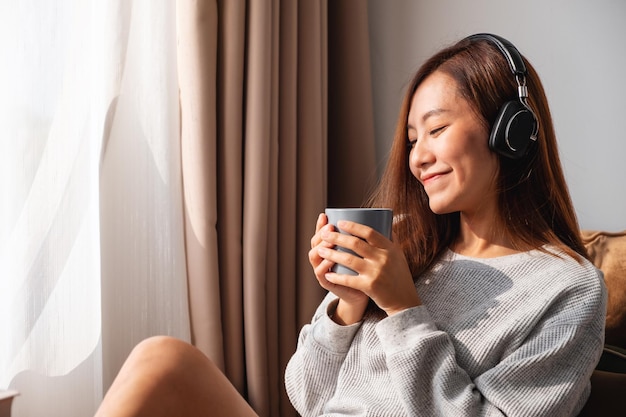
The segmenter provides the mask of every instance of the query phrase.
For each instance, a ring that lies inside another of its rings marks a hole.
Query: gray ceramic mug
[[[393,215],[393,210],[386,208],[326,208],[325,213],[328,218],[328,223],[332,225],[341,233],[348,234],[337,227],[337,222],[341,220],[346,220],[365,225],[371,227],[389,239],[391,239],[391,234]],[[339,274],[358,275],[356,272],[349,268],[339,264],[335,264],[331,270]],[[352,251],[341,247],[337,247],[338,250],[354,254]]]

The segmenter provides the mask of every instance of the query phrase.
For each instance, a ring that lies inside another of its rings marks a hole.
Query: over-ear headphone
[[[528,93],[526,85],[527,70],[521,55],[515,46],[504,38],[493,34],[479,33],[465,38],[470,41],[479,40],[486,40],[494,44],[506,59],[518,85],[518,99],[505,102],[500,109],[491,130],[489,140],[489,148],[499,154],[512,159],[519,159],[525,156],[531,143],[537,140],[538,128],[538,122],[535,114],[527,102]]]

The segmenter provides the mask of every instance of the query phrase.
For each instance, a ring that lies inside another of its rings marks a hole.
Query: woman
[[[574,416],[581,410],[590,392],[590,376],[602,351],[606,294],[601,273],[587,260],[558,157],[554,131],[545,95],[536,72],[507,41],[489,34],[467,38],[436,54],[420,68],[406,92],[387,168],[369,205],[393,208],[396,214],[393,242],[365,226],[347,222],[340,227],[354,236],[335,233],[323,214],[319,215],[309,257],[320,285],[329,291],[310,323],[302,329],[297,349],[287,367],[285,381],[290,400],[302,416],[463,416],[486,415],[529,416]],[[104,400],[98,416],[181,415],[256,415],[209,360],[185,343],[166,338],[152,338],[137,346]],[[359,276],[339,275],[328,271],[336,263],[349,265]],[[337,245],[351,249],[361,257],[332,249]]]
[[[286,388],[295,407],[302,416],[341,415],[379,416],[463,416],[486,415],[529,416],[574,416],[581,410],[590,392],[590,376],[601,354],[606,296],[601,273],[587,261],[558,157],[554,131],[543,88],[534,69],[526,61],[527,74],[507,58],[518,52],[505,40],[487,34],[467,38],[435,55],[420,68],[406,93],[388,165],[370,205],[393,208],[399,214],[393,243],[366,226],[347,222],[338,226],[354,237],[334,232],[323,214],[319,218],[309,257],[320,285],[329,291],[310,324],[302,329],[297,349],[286,370]],[[511,101],[531,119],[520,121],[527,138],[508,148],[496,143],[491,132],[503,104]],[[346,264],[359,273],[358,277],[327,272],[334,263]],[[353,250],[363,258],[331,249],[336,245]]]

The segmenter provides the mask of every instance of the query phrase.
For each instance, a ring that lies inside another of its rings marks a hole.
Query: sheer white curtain
[[[22,394],[14,401],[14,416],[81,417],[91,415],[128,352],[140,340],[152,334],[168,334],[189,340],[180,163],[180,131],[176,52],[175,2],[164,0],[58,0],[19,0],[0,2],[0,236],[0,389],[11,387]]]

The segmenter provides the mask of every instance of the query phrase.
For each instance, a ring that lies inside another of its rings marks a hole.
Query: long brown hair
[[[396,218],[394,225],[394,239],[401,244],[415,280],[447,249],[459,233],[459,213],[437,215],[430,210],[427,196],[422,186],[410,171],[408,161],[409,156],[407,122],[412,97],[419,86],[430,74],[440,71],[452,77],[456,82],[459,94],[464,97],[489,129],[493,124],[500,108],[506,101],[517,99],[517,84],[505,58],[499,50],[487,40],[462,40],[436,53],[420,67],[409,84],[402,103],[392,146],[385,170],[376,188],[368,201],[369,206],[393,208]],[[560,162],[552,119],[543,87],[536,71],[524,57],[527,69],[528,103],[537,116],[539,128],[537,141],[532,144],[528,154],[519,161],[499,156],[498,201],[502,233],[520,250],[541,249],[546,244],[556,246],[574,258],[587,257],[580,235],[578,224]]]

